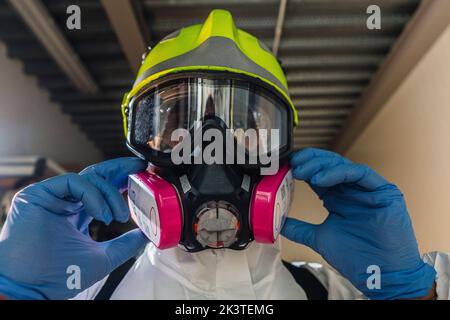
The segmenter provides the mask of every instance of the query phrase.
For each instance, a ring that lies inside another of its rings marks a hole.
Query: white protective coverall
[[[279,244],[271,245],[264,245],[253,242],[246,250],[236,251],[227,249],[207,250],[196,253],[189,253],[178,248],[174,248],[161,251],[157,249],[150,243],[122,280],[112,295],[111,299],[230,299],[295,299],[302,300],[307,299],[305,292],[297,283],[289,271],[284,267],[280,255]],[[312,272],[328,291],[328,299],[361,299],[365,298],[350,282],[329,268],[315,263],[310,263],[305,266]],[[444,300],[450,299],[450,255],[435,252],[423,255],[424,260],[435,267],[437,272],[436,287],[438,298]],[[107,278],[105,278],[78,295],[73,299],[93,299],[101,289]]]

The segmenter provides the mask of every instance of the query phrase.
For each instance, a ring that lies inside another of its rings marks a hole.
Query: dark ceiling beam
[[[272,52],[274,56],[277,56],[278,54],[279,49],[281,41],[282,34],[285,17],[286,12],[287,0],[280,0],[277,21],[276,20],[275,32],[273,41],[272,46]]]
[[[101,123],[97,124],[89,123],[84,123],[82,126],[83,131],[84,131],[95,136],[96,133],[103,132],[113,132],[124,133],[124,129],[123,124],[115,124]]]
[[[324,85],[320,86],[314,85],[305,85],[303,86],[290,86],[289,92],[292,97],[299,96],[315,96],[319,95],[323,96],[336,95],[350,95],[359,94],[363,90],[365,86],[361,85]]]
[[[316,55],[318,54],[311,55],[304,54],[294,57],[287,57],[282,59],[282,66],[287,69],[289,74],[289,69],[308,68],[326,68],[337,67],[341,68],[354,67],[366,67],[368,68],[377,66],[384,60],[384,55],[378,54],[369,54],[353,55],[349,54],[341,55]]]
[[[142,55],[146,52],[147,48],[145,37],[142,30],[142,26],[139,22],[131,0],[100,0],[105,10],[118,39],[124,53],[133,71],[137,73],[142,61]]]
[[[329,136],[324,135],[326,136],[314,136],[304,137],[306,136],[296,137],[294,140],[294,144],[298,144],[319,143],[327,143],[331,141],[334,137],[333,135],[327,135]]]
[[[395,37],[388,35],[372,36],[367,35],[363,36],[341,36],[331,37],[327,36],[319,37],[300,37],[296,38],[292,37],[284,37],[283,41],[280,45],[280,52],[289,52],[293,51],[303,52],[317,50],[358,50],[359,52],[365,50],[372,52],[374,50],[379,51],[383,51],[389,48],[395,41]],[[267,40],[261,39],[265,43],[271,43]]]
[[[106,124],[114,126],[119,126],[124,123],[120,114],[116,114],[96,115],[84,115],[74,114],[73,116],[72,114],[72,119],[76,122],[84,126],[84,125],[95,124],[101,125],[102,124]]]
[[[339,128],[327,127],[306,128],[301,127],[303,128],[298,128],[294,129],[294,137],[301,136],[317,136],[330,135],[334,135],[339,132]]]
[[[309,147],[320,148],[325,149],[329,148],[329,143],[297,143],[299,144],[294,144],[293,150],[297,150]]]
[[[353,10],[360,11],[357,9],[366,8],[373,3],[373,0],[349,0],[343,1],[336,7],[336,0],[290,0],[294,6],[301,6],[301,9],[305,10],[330,9],[328,8],[339,9],[345,9],[345,11]],[[161,0],[144,0],[143,2],[145,6],[151,9],[187,7],[211,7],[211,0]],[[215,0],[213,4],[217,7],[225,7],[234,5],[239,6],[247,5],[248,6],[262,5],[266,6],[271,5],[277,5],[280,0]],[[411,6],[411,0],[390,0],[386,1],[383,1],[383,9],[397,9],[400,7],[407,7]]]
[[[63,111],[68,112],[74,115],[86,115],[86,116],[103,114],[110,114],[121,115],[121,108],[120,103],[96,103],[92,104],[86,104],[78,106],[76,104],[66,105],[62,105]]]
[[[450,1],[426,0],[421,2],[420,6],[411,20],[407,25],[383,63],[372,79],[371,84],[365,89],[361,98],[351,114],[348,118],[341,132],[333,144],[333,149],[341,153],[345,153],[351,146],[396,91],[417,64],[433,45],[436,40],[446,29],[450,24]]]
[[[96,93],[98,90],[98,86],[86,67],[82,62],[78,55],[68,42],[63,33],[58,27],[51,15],[40,0],[9,0],[9,2],[14,8],[55,61],[61,69],[66,75],[81,92],[90,93]]]
[[[352,106],[357,100],[357,98],[333,96],[329,97],[311,97],[297,98],[293,99],[293,103],[301,110],[303,108],[322,107],[345,107]]]
[[[369,71],[364,70],[348,71],[344,70],[338,71],[331,70],[331,71],[322,70],[320,71],[307,71],[291,72],[287,74],[287,80],[290,86],[301,83],[322,82],[350,82],[355,81],[362,82],[369,81],[371,77],[372,73]]]
[[[337,117],[344,117],[351,113],[351,108],[309,108],[307,109],[300,109],[299,111],[299,115],[301,120],[308,118],[318,117],[322,118]]]

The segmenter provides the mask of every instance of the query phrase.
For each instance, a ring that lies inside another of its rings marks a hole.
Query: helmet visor
[[[263,154],[279,150],[287,146],[289,142],[290,118],[288,113],[290,109],[284,102],[269,90],[246,80],[225,78],[220,80],[209,77],[185,77],[164,82],[143,91],[131,102],[130,107],[132,121],[129,129],[131,145],[140,149],[145,148],[164,153],[170,153],[180,141],[172,134],[178,129],[184,129],[192,133],[195,129],[209,121],[213,121],[230,134],[237,145],[244,148],[246,152],[252,152]]]

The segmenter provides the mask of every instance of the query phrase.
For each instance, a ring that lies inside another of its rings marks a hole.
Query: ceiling
[[[288,0],[278,56],[286,71],[291,95],[300,115],[300,124],[296,131],[294,140],[296,149],[307,146],[330,147],[362,92],[419,4],[420,0]],[[98,0],[41,0],[44,6],[98,87],[98,92],[94,94],[80,92],[11,5],[6,0],[0,0],[0,39],[6,43],[9,56],[23,61],[25,72],[36,77],[40,86],[49,92],[51,99],[58,104],[101,150],[106,159],[129,154],[124,141],[120,106],[123,95],[132,86],[134,73],[121,46],[113,26],[109,20],[102,2]],[[202,22],[212,8],[223,8],[231,11],[238,27],[250,32],[270,47],[273,42],[279,7],[279,0],[149,0],[132,2],[143,38],[152,46],[166,35],[184,26]],[[376,3],[381,9],[382,30],[368,30],[366,26],[366,7]],[[66,29],[67,7],[73,4],[79,5],[82,11],[82,30],[70,30]]]

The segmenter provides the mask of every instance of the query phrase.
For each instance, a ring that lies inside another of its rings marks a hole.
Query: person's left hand
[[[427,295],[433,286],[436,272],[432,267],[421,260],[412,225],[403,196],[399,189],[367,166],[353,163],[349,160],[335,153],[319,149],[307,148],[295,154],[290,161],[295,179],[306,181],[322,201],[329,214],[323,224],[315,225],[288,218],[281,233],[290,240],[306,245],[322,255],[324,259],[369,298],[379,299],[417,298]],[[379,269],[379,287],[368,278]]]
[[[90,237],[88,226],[93,219],[109,224],[113,219],[125,223],[129,217],[129,209],[120,192],[127,184],[129,174],[145,170],[147,163],[137,158],[120,158],[101,163],[87,168],[79,174],[71,173],[49,179],[29,186],[18,192],[14,199],[4,227],[0,235],[0,294],[12,299],[66,299],[72,297],[105,277],[113,270],[138,253],[149,240],[137,228],[109,242],[96,242]]]

